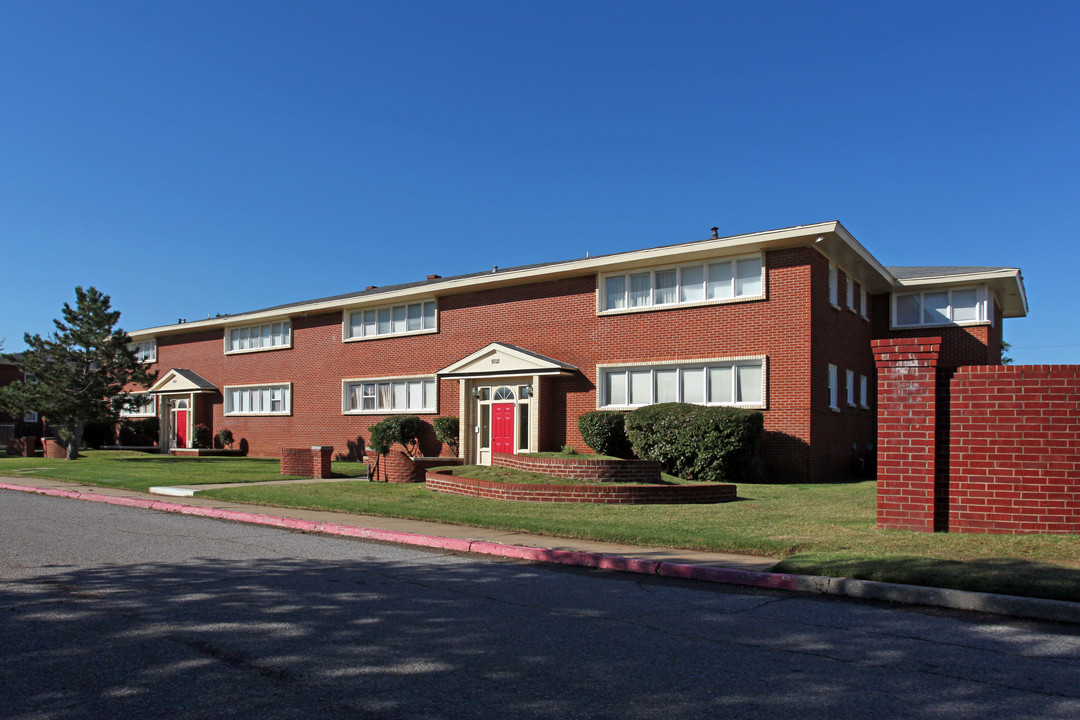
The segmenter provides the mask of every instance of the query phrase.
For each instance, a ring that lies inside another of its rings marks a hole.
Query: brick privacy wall
[[[984,533],[1080,533],[1080,366],[1039,365],[1035,366],[989,366],[960,368],[952,377],[947,389],[950,400],[951,422],[947,444],[949,459],[949,502],[948,527],[950,531]]]
[[[343,343],[341,312],[292,317],[293,348],[225,355],[221,328],[158,337],[158,371],[186,367],[221,387],[228,385],[293,382],[292,412],[290,416],[224,417],[222,395],[205,396],[205,409],[196,419],[215,431],[227,426],[250,456],[276,456],[280,445],[334,444],[349,458],[362,459],[370,426],[384,415],[342,415],[342,379],[430,374],[493,342],[510,343],[576,366],[581,372],[569,377],[543,378],[539,450],[554,450],[566,444],[586,450],[576,425],[578,415],[596,409],[597,363],[649,362],[767,355],[769,364],[765,438],[762,451],[766,474],[775,479],[826,479],[812,472],[809,458],[812,378],[806,372],[810,362],[811,263],[820,268],[820,255],[807,247],[765,253],[767,300],[598,317],[595,275],[439,297],[439,333]],[[441,380],[437,414],[457,415],[459,386],[457,380]],[[430,433],[421,439],[421,452],[430,457],[450,454]],[[828,468],[847,467],[850,452],[846,449]],[[816,282],[813,293],[827,299],[827,286]],[[850,312],[847,320],[857,326],[863,321]],[[841,359],[845,350],[838,343],[833,355]],[[841,360],[841,367],[853,366],[856,361]],[[420,415],[429,422],[435,414]]]
[[[639,460],[625,460],[542,458],[522,454],[494,453],[492,457],[492,465],[530,472],[534,472],[562,478],[613,483],[627,482],[646,483],[659,483],[661,478],[661,466],[659,462]]]
[[[315,446],[306,448],[280,448],[280,475],[320,478],[328,478],[332,476],[331,461],[333,450],[332,446]]]
[[[829,260],[815,251],[812,257],[812,290],[815,300],[811,307],[810,393],[808,400],[812,431],[809,440],[809,477],[816,480],[834,480],[863,471],[872,470],[875,452],[868,446],[876,445],[875,387],[876,383],[876,369],[871,344],[873,325],[869,318],[862,318],[858,284],[840,268],[838,274],[838,307],[829,302]],[[828,367],[831,363],[838,368],[838,411],[829,407]],[[855,406],[848,405],[846,399],[846,370],[854,370]],[[867,408],[860,407],[859,376],[867,376],[868,397]],[[855,283],[854,310],[845,303],[848,283]]]
[[[877,412],[879,448],[877,482],[877,524],[879,528],[904,529],[931,532],[935,530],[937,486],[935,443],[937,418],[937,361],[941,346],[939,338],[916,338],[910,339],[875,340],[872,344],[878,371]]]
[[[504,501],[531,502],[565,502],[607,504],[676,504],[731,502],[736,499],[736,486],[727,484],[692,485],[688,486],[559,485],[505,483],[472,479],[428,472],[425,483],[428,489],[436,492]]]
[[[424,482],[427,471],[433,467],[462,464],[462,460],[458,458],[436,457],[411,457],[399,450],[391,449],[390,452],[378,459],[378,467],[376,471],[377,454],[373,451],[367,451],[366,459],[368,464],[370,479],[374,481],[394,483],[415,483]]]

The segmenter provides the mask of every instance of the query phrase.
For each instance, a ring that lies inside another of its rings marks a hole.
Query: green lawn
[[[738,485],[739,501],[712,505],[653,505],[631,506],[513,503],[434,494],[421,485],[328,482],[289,486],[238,487],[201,493],[209,496],[252,503],[430,520],[564,537],[764,555],[778,559],[777,571],[850,577],[1080,601],[1080,536],[940,534],[877,530],[875,526],[875,483],[844,484]],[[18,468],[45,468],[34,474],[88,483],[142,489],[153,485],[256,481],[280,478],[276,459],[173,458],[124,453],[88,453],[88,458],[74,462],[0,457],[0,475],[19,475]],[[334,464],[334,471],[350,475],[363,474],[359,463]]]
[[[188,458],[124,451],[86,451],[78,461],[0,456],[0,475],[15,476],[27,474],[90,484],[144,491],[150,487],[162,485],[191,485],[221,483],[245,483],[281,479],[279,461],[275,459],[214,457]],[[332,463],[334,472],[343,476],[362,476],[367,473],[363,463]]]

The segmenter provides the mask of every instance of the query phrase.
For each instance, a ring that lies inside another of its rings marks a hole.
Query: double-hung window
[[[418,377],[361,379],[343,380],[343,414],[425,413],[433,413],[437,411],[437,382],[434,376]]]
[[[225,386],[224,391],[226,416],[259,415],[291,415],[291,383],[275,384],[238,386]]]
[[[982,286],[893,294],[893,326],[900,327],[927,325],[941,325],[980,322],[989,320],[986,286]]]
[[[838,392],[838,369],[836,365],[828,364],[828,371],[829,406],[833,410],[839,410]]]
[[[670,267],[606,274],[601,278],[600,312],[629,311],[663,307],[760,298],[763,294],[762,260],[760,254],[748,256]]]
[[[435,332],[437,328],[437,307],[435,299],[426,301],[390,306],[350,310],[345,313],[344,334],[345,340],[357,340],[385,336]]]
[[[855,374],[853,370],[847,370],[845,375],[846,385],[846,401],[848,406],[855,407]]]
[[[598,403],[601,408],[635,407],[666,402],[681,402],[708,405],[741,405],[759,407],[764,405],[764,375],[765,361],[762,357],[746,359],[697,361],[666,365],[635,364],[621,367],[599,367],[600,390]]]
[[[291,347],[291,320],[284,320],[270,323],[230,328],[226,334],[226,354],[268,350]]]

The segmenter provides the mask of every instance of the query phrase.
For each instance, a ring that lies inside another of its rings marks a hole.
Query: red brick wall
[[[955,368],[972,365],[1000,365],[1002,333],[1001,307],[995,304],[993,324],[962,326],[892,329],[890,325],[890,295],[875,296],[872,306],[873,338],[890,339],[916,338],[931,335],[941,338],[941,353],[938,365],[943,368]]]
[[[651,461],[633,460],[575,459],[533,457],[526,454],[493,453],[492,464],[528,472],[534,472],[562,478],[615,483],[625,482],[638,483],[658,483],[661,478],[661,463]]]
[[[766,432],[761,451],[767,477],[776,480],[829,480],[845,473],[852,464],[852,443],[864,444],[873,440],[873,411],[843,406],[838,414],[828,412],[826,364],[834,361],[842,370],[850,368],[872,377],[868,323],[853,312],[828,307],[828,264],[817,251],[803,247],[766,253],[766,300],[598,317],[595,275],[439,297],[439,333],[344,343],[341,312],[292,317],[292,348],[225,356],[221,329],[158,337],[158,369],[164,372],[172,368],[188,368],[217,385],[293,382],[291,416],[224,417],[222,395],[206,396],[204,421],[214,432],[227,427],[251,456],[276,456],[278,447],[333,444],[343,456],[360,459],[370,427],[384,416],[341,414],[342,379],[432,374],[492,342],[510,343],[578,367],[581,372],[569,377],[543,378],[538,450],[556,450],[566,443],[585,452],[576,417],[596,408],[597,363],[654,362],[762,355],[768,356]],[[439,385],[438,414],[458,415],[459,382],[445,379]],[[421,440],[421,452],[427,456],[450,454],[429,432]]]
[[[306,448],[280,448],[280,475],[319,478],[328,478],[332,476],[331,461],[333,448],[329,446],[315,446]]]
[[[870,447],[876,443],[874,394],[876,370],[871,349],[872,323],[860,314],[860,293],[855,291],[855,310],[850,309],[846,303],[847,284],[852,281],[841,268],[838,272],[838,308],[829,302],[829,261],[815,251],[812,266],[812,285],[815,298],[812,308],[812,347],[810,367],[811,394],[809,399],[812,430],[810,441],[810,478],[817,480],[835,480],[856,472],[862,467],[866,473],[872,471],[874,453]],[[838,411],[830,408],[828,368],[830,364],[837,366],[838,386]],[[846,400],[846,373],[849,369],[854,372],[855,404],[849,406]],[[861,407],[859,392],[859,376],[867,376],[868,408]]]
[[[540,484],[536,485],[488,481],[452,476],[429,472],[426,478],[426,487],[435,492],[497,500],[525,502],[564,502],[610,504],[678,504],[726,502],[736,500],[736,486],[728,484],[665,486],[590,485],[557,486]]]
[[[947,443],[949,453],[949,530],[960,532],[1017,533],[1080,533],[1080,366],[1041,366],[973,366],[959,369],[949,383],[951,427]]]
[[[878,527],[982,533],[1080,533],[1080,366],[975,366],[935,371],[934,364],[941,345],[938,338],[874,342],[879,368],[879,434],[881,454],[878,484]]]

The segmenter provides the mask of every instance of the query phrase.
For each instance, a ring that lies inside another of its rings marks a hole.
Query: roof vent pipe
[[[496,273],[498,271],[498,267],[496,264],[494,267],[493,265],[492,273]]]
[[[712,232],[712,238],[717,239],[719,238],[718,232],[719,228],[715,226],[711,228]]]

